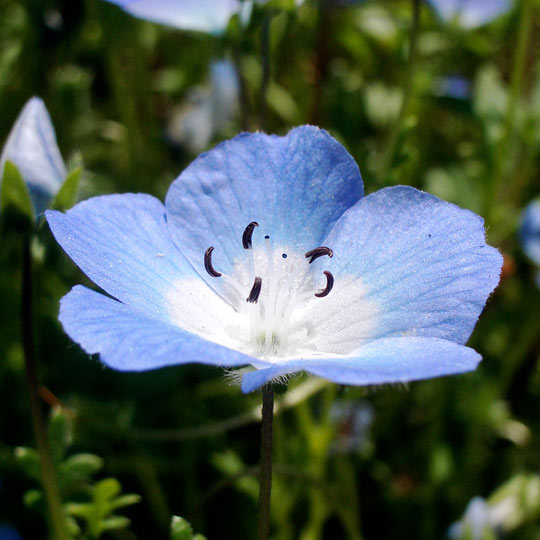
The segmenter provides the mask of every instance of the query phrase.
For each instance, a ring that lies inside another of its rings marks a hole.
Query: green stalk
[[[403,123],[407,115],[412,95],[414,75],[415,73],[418,55],[418,38],[420,30],[420,0],[412,0],[412,24],[409,41],[409,55],[407,71],[403,80],[402,97],[402,101],[398,117],[389,135],[381,161],[379,173],[379,180],[381,184],[386,184],[388,174],[392,166],[395,156]]]
[[[502,137],[497,149],[497,154],[495,158],[495,169],[493,177],[493,186],[486,203],[487,210],[493,206],[493,199],[499,195],[499,191],[504,182],[505,176],[509,169],[509,150],[515,134],[515,127],[516,109],[523,92],[528,44],[529,44],[533,20],[533,4],[532,0],[522,0],[520,8],[520,14],[518,32],[511,81],[510,92],[508,98],[504,129]]]
[[[262,395],[263,399],[262,410],[261,433],[261,444],[260,473],[259,477],[260,481],[259,504],[258,540],[267,540],[269,536],[270,524],[270,509],[271,497],[272,475],[272,443],[274,400],[274,394],[272,388],[267,384],[263,389]]]
[[[25,364],[25,374],[29,397],[33,427],[40,459],[40,468],[44,493],[48,509],[53,539],[58,540],[69,540],[67,528],[55,470],[50,451],[46,424],[38,394],[39,389],[33,332],[32,293],[32,266],[29,237],[23,238],[22,263],[21,312],[21,321],[22,341]]]
[[[266,130],[267,118],[267,96],[271,73],[270,58],[270,34],[271,14],[266,14],[264,20],[262,29],[261,42],[262,75],[260,93],[260,100],[259,109],[260,113],[259,126],[262,131]]]

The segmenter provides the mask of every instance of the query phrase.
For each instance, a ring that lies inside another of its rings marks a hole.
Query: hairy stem
[[[259,506],[258,540],[267,540],[269,535],[270,523],[270,511],[272,476],[272,439],[273,423],[274,401],[274,394],[271,387],[268,385],[264,387],[262,394],[263,402],[262,410],[261,433],[260,481]]]
[[[43,488],[50,518],[50,524],[54,540],[69,540],[62,504],[55,471],[50,452],[46,424],[38,395],[39,389],[33,332],[32,293],[32,270],[29,237],[24,237],[23,242],[22,262],[21,313],[21,324],[22,340],[25,364],[25,373],[28,390],[33,427],[40,459],[40,466]]]

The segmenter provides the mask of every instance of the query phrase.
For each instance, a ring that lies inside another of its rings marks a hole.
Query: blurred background
[[[79,199],[112,192],[149,192],[163,199],[170,183],[197,154],[240,131],[261,129],[282,135],[295,125],[310,123],[321,126],[342,142],[358,162],[368,193],[395,183],[415,186],[480,214],[486,219],[488,242],[504,252],[502,282],[490,299],[469,343],[485,357],[476,373],[402,385],[373,388],[341,387],[306,377],[295,377],[277,400],[272,518],[274,540],[540,539],[540,291],[535,281],[540,263],[527,258],[519,236],[523,209],[540,194],[540,3],[536,0],[356,1],[320,0],[260,2],[223,24],[208,27],[184,21],[179,29],[135,18],[117,6],[101,0],[0,0],[0,145],[4,142],[25,101],[35,94],[44,99],[55,126],[59,145],[68,167],[83,166]],[[42,399],[51,417],[51,440],[63,501],[70,506],[73,539],[168,539],[171,514],[184,516],[207,539],[253,539],[257,515],[260,393],[244,395],[217,369],[194,364],[139,374],[115,373],[84,353],[65,336],[57,320],[59,299],[76,283],[90,283],[65,256],[43,223],[33,238],[35,325]],[[3,229],[0,250],[0,539],[48,539],[26,388],[20,332],[21,256],[18,239]]]

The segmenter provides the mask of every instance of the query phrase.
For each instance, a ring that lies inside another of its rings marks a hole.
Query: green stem
[[[264,20],[262,29],[261,42],[262,75],[260,94],[260,105],[259,103],[260,118],[259,122],[261,130],[265,131],[267,122],[267,98],[268,88],[270,81],[271,68],[270,65],[270,31],[271,15],[267,14]]]
[[[38,393],[39,389],[33,332],[32,299],[32,266],[29,237],[23,238],[22,265],[21,310],[21,322],[22,340],[25,364],[25,373],[29,397],[33,427],[40,459],[40,469],[45,497],[48,508],[54,540],[69,540],[55,469],[51,458],[46,425]]]
[[[273,420],[274,396],[272,388],[268,385],[263,388],[262,395],[263,399],[261,429],[261,442],[260,475],[259,509],[258,540],[267,540],[269,536],[270,522],[270,511],[272,476],[272,436]]]
[[[508,171],[509,152],[514,135],[515,129],[516,108],[522,95],[528,48],[533,20],[533,4],[532,0],[523,0],[521,4],[519,24],[511,81],[510,92],[508,98],[504,129],[502,138],[497,148],[497,154],[495,158],[495,167],[493,185],[492,191],[488,195],[488,201],[486,202],[487,212],[493,205],[493,198],[497,196],[504,181],[505,176]]]
[[[309,123],[313,125],[319,125],[321,117],[321,106],[323,98],[323,91],[324,83],[327,73],[330,60],[330,45],[333,33],[333,5],[325,0],[320,0],[318,8],[318,17],[316,35],[316,45],[314,67],[313,95],[311,107],[311,111],[309,115]]]
[[[379,179],[382,184],[386,183],[388,174],[392,166],[396,153],[400,135],[402,130],[402,126],[407,114],[412,95],[414,75],[418,56],[418,40],[420,28],[420,0],[412,0],[412,24],[409,41],[409,54],[407,70],[403,82],[402,97],[402,101],[398,117],[389,135],[381,161],[379,175]]]

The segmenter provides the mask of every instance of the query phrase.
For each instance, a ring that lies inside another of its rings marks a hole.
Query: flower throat
[[[263,263],[266,267],[266,274],[263,282],[260,262],[255,260],[252,240],[254,231],[259,224],[254,221],[248,224],[242,235],[242,244],[247,253],[247,271],[251,287],[246,297],[247,288],[234,278],[219,271],[214,267],[212,259],[214,247],[210,246],[204,254],[204,265],[207,273],[214,278],[220,278],[242,300],[232,307],[238,310],[247,310],[249,317],[249,342],[257,356],[264,357],[285,355],[292,331],[291,319],[295,309],[312,297],[323,298],[331,292],[334,284],[334,278],[331,272],[324,270],[326,281],[325,287],[314,292],[310,284],[306,287],[306,278],[307,266],[292,261],[287,253],[282,253],[278,261],[274,260],[274,253],[269,235],[265,235],[265,255]],[[329,247],[319,246],[305,253],[303,258],[307,260],[307,265],[324,256],[333,258],[333,251]],[[308,329],[300,328],[304,333],[308,333]]]

